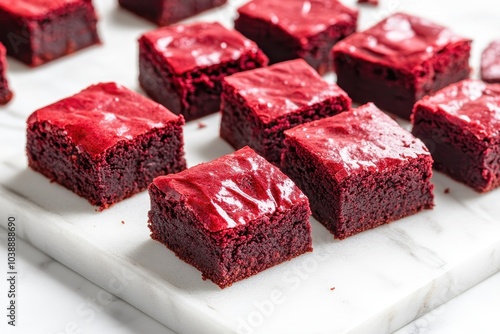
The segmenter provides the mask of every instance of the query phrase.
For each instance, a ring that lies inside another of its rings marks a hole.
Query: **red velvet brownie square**
[[[500,84],[486,84],[480,81],[470,80],[465,80],[442,89],[431,96],[427,96],[416,104],[412,117],[414,135],[422,139],[428,146],[434,159],[434,168],[441,171],[480,192],[485,192],[500,186]]]
[[[97,17],[91,0],[0,0],[0,40],[6,47],[10,55],[31,66],[36,66],[72,53],[89,46],[100,43],[96,27]]]
[[[432,157],[423,143],[401,127],[393,120],[372,104],[367,104],[348,112],[302,125],[286,131],[285,150],[282,161],[282,170],[291,177],[309,198],[312,211],[316,219],[338,238],[343,239],[358,233],[418,212],[433,207],[433,186],[430,181],[432,174]]]
[[[232,154],[227,155],[208,163],[204,163],[179,173],[156,178],[149,188],[151,200],[151,209],[149,213],[149,226],[152,238],[164,244],[181,259],[201,271],[204,279],[209,279],[222,288],[229,286],[235,282],[254,275],[266,269],[312,250],[311,230],[309,221],[310,213],[308,200],[296,185],[277,168],[258,155],[251,149],[247,147]]]
[[[0,105],[4,105],[8,103],[12,98],[13,94],[10,89],[9,86],[6,75],[7,67],[6,50],[4,46],[0,43]]]
[[[299,58],[303,58],[321,74],[329,70],[331,66],[331,47],[340,40],[356,31],[358,14],[357,10],[346,7],[336,0],[294,0],[280,1],[254,0],[238,9],[239,16],[235,22],[235,29],[252,40],[256,42],[273,63]]]
[[[34,112],[28,119],[27,142],[27,152],[30,167],[85,198],[92,204],[104,209],[117,202],[145,189],[154,178],[163,174],[179,172],[186,168],[183,147],[183,118],[175,115],[162,106],[140,95],[114,83],[101,83],[90,87],[77,94]]]
[[[221,136],[235,148],[238,149],[248,145],[271,162],[279,164],[283,147],[284,131],[297,125],[317,119],[335,115],[350,108],[352,100],[337,85],[326,83],[303,59],[297,59],[258,69],[235,74],[224,79],[222,98],[222,107]]]
[[[236,31],[227,29],[218,23],[194,23],[194,24],[166,27],[146,33],[139,39],[140,51],[139,61],[140,71],[139,82],[148,95],[171,110],[176,114],[182,114],[187,121],[195,119],[219,111],[222,86],[221,82],[224,77],[241,71],[253,69],[267,65],[268,59],[256,45]]]
[[[486,82],[491,83],[500,83],[500,40],[493,42],[489,44],[482,54],[481,61],[481,79]]]
[[[471,41],[455,34],[446,28],[415,16],[399,13],[391,16],[366,31],[354,34],[340,42],[333,48],[335,69],[338,79],[337,84],[346,91],[353,101],[361,103],[373,102],[380,108],[409,120],[414,103],[423,97],[457,81],[467,78],[471,72],[468,64],[470,53]]]
[[[202,12],[225,4],[228,0],[119,0],[119,4],[124,8],[161,26],[169,25]]]

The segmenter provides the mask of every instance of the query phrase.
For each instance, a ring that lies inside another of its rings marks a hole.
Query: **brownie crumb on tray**
[[[92,204],[104,209],[117,202],[145,189],[156,176],[178,172],[186,168],[183,144],[183,118],[175,115],[162,106],[116,83],[101,83],[90,87],[75,95],[38,110],[31,115],[27,122],[27,154],[30,167],[86,199]]]
[[[222,288],[228,287],[235,282],[252,276],[266,269],[305,253],[312,251],[311,228],[309,222],[310,213],[308,199],[293,182],[277,168],[255,153],[252,149],[246,147],[240,150],[207,163],[203,163],[182,172],[156,178],[149,188],[151,200],[151,209],[149,213],[149,226],[152,238],[164,244],[181,259],[201,271],[204,279],[209,279]]]
[[[379,4],[379,0],[357,0],[357,3],[360,4],[365,4],[369,5],[376,6]]]
[[[285,131],[285,150],[282,157],[282,170],[293,179],[309,198],[314,217],[339,239],[344,239],[358,233],[418,212],[433,207],[433,186],[430,181],[432,174],[432,158],[424,144],[398,125],[395,121],[371,104],[367,104],[350,111],[302,125]]]

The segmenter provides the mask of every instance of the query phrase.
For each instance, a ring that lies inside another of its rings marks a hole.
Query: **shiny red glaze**
[[[28,119],[28,125],[37,122],[44,122],[49,126],[56,127],[63,130],[75,145],[95,157],[102,154],[122,140],[131,140],[140,134],[144,134],[153,129],[163,127],[170,122],[176,121],[180,118],[164,107],[135,92],[115,83],[102,83],[92,86],[71,97],[62,100],[34,112]]]
[[[156,178],[152,183],[169,198],[183,202],[197,217],[207,230],[214,232],[249,224],[265,216],[279,212],[284,214],[292,207],[309,201],[294,183],[277,168],[255,153],[252,149],[246,147],[234,153],[224,156],[208,163],[203,163],[182,172]]]

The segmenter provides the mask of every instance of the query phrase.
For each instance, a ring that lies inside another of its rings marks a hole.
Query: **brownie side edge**
[[[486,192],[500,186],[500,142],[492,138],[485,140],[479,140],[471,133],[465,131],[458,126],[453,124],[442,115],[434,112],[424,105],[416,104],[413,115],[413,128],[412,133],[426,144],[434,159],[434,168],[446,174],[456,180],[465,184],[479,192]]]
[[[254,275],[266,269],[305,253],[312,251],[311,231],[309,221],[309,209],[306,204],[296,205],[289,211],[285,213],[281,212],[265,217],[258,221],[252,221],[248,225],[216,232],[210,232],[204,229],[198,219],[182,200],[167,199],[163,193],[153,184],[149,188],[151,200],[151,207],[148,225],[151,231],[151,237],[160,242],[175,253],[177,257],[201,271],[203,279],[209,279],[221,288],[225,288],[236,282]]]
[[[29,126],[27,133],[27,148],[28,162],[30,167],[89,201],[92,205],[99,206],[101,210],[111,205],[147,188],[148,184],[157,176],[166,173],[178,172],[186,168],[186,163],[184,158],[182,130],[181,124],[170,124],[164,128],[153,130],[130,141],[123,141],[96,159],[92,158],[89,154],[78,149],[66,135],[64,129],[52,126],[46,122],[35,122]]]

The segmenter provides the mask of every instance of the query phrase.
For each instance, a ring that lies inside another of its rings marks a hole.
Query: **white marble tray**
[[[434,176],[437,208],[341,241],[337,241],[313,219],[314,252],[273,268],[224,290],[207,281],[202,281],[200,273],[178,259],[162,245],[151,240],[146,223],[149,206],[147,193],[142,193],[99,214],[84,200],[26,168],[24,153],[24,121],[37,108],[74,93],[97,81],[116,81],[137,90],[137,37],[153,26],[118,9],[112,0],[95,0],[101,19],[101,32],[105,44],[37,69],[30,69],[12,60],[9,75],[17,97],[0,115],[0,210],[2,217],[16,215],[19,236],[59,261],[178,332],[191,333],[380,333],[393,331],[465,290],[500,269],[500,190],[480,195],[438,173]],[[500,14],[494,14],[495,1],[478,1],[472,8],[460,9],[453,0],[402,1],[384,1],[379,9],[362,8],[360,27],[365,28],[391,12],[402,10],[423,15],[452,27],[456,32],[475,38],[473,66],[477,68],[479,52],[495,35]],[[187,159],[190,166],[231,152],[230,147],[217,137],[219,117],[214,115],[202,120],[208,126],[200,130],[196,121],[186,126]],[[207,14],[203,18],[230,23],[234,7],[245,1],[231,1],[230,5]],[[7,220],[2,218],[0,225],[5,226]]]

